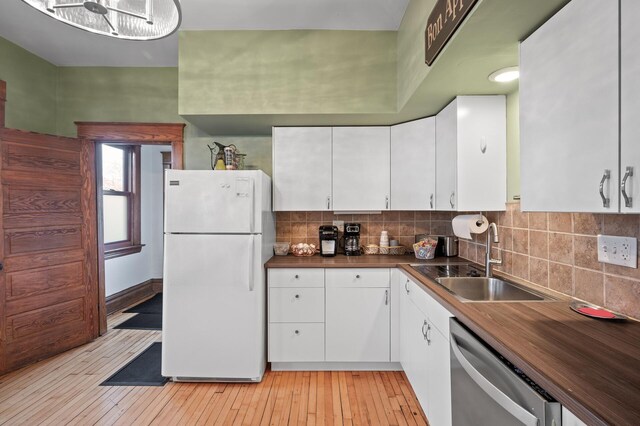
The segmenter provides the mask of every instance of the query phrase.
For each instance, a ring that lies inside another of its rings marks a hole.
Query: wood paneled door
[[[98,336],[97,256],[95,175],[93,146],[89,141],[45,135],[11,129],[1,128],[0,133],[1,170],[0,227],[3,242],[0,246],[0,261],[3,267],[0,273],[0,374],[91,341]]]

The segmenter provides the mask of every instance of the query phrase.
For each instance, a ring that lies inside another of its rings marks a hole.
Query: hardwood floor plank
[[[112,327],[133,315],[118,313],[109,317],[109,330],[107,334],[88,344],[0,377],[0,424],[56,425],[187,425],[206,424],[260,426],[275,425],[427,425],[427,421],[404,374],[400,372],[306,372],[283,372],[267,370],[262,382],[257,384],[223,383],[168,383],[162,387],[121,386],[113,387],[99,385],[154,342],[161,340],[161,331],[117,330]]]

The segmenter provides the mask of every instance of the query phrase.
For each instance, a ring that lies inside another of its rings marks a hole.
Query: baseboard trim
[[[153,296],[158,293],[162,292],[162,286],[163,280],[160,278],[154,278],[128,288],[112,295],[106,297],[106,310],[108,315],[123,309],[134,305]]]
[[[271,370],[274,371],[402,371],[402,367],[400,363],[396,362],[271,362]]]

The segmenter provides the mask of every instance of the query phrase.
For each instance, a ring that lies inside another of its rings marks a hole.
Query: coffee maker
[[[337,255],[338,241],[338,228],[335,226],[327,225],[323,225],[319,227],[320,252],[321,256],[327,257],[331,257]]]
[[[356,256],[361,255],[360,242],[360,229],[361,225],[358,223],[346,223],[344,226],[344,245],[345,255],[350,256]]]

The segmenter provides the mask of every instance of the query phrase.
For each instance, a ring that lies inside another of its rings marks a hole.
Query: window
[[[101,148],[102,178],[102,186],[103,230],[105,254],[105,259],[127,255],[140,252],[142,247],[140,233],[140,146],[102,144]]]

